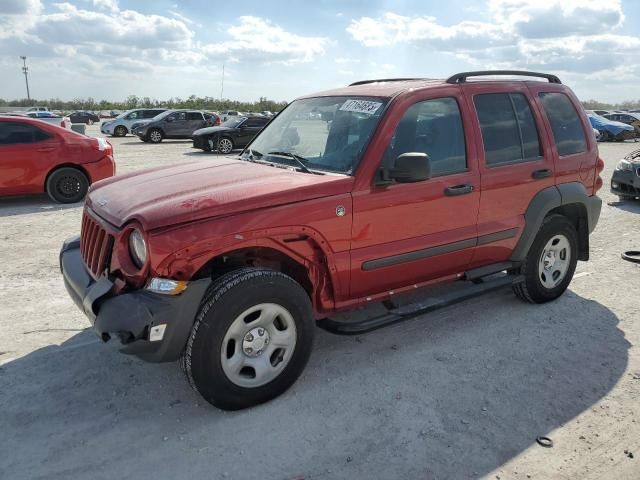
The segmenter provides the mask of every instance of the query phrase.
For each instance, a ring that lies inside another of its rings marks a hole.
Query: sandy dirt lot
[[[0,201],[0,479],[206,478],[211,479],[473,478],[508,479],[627,479],[640,478],[640,318],[639,310],[640,266],[620,260],[621,251],[640,247],[640,204],[607,205],[614,200],[607,187],[617,160],[640,145],[632,142],[600,145],[606,164],[603,212],[591,240],[591,262],[580,262],[570,289],[560,300],[541,306],[523,304],[507,288],[386,329],[357,337],[340,337],[318,330],[314,352],[303,376],[285,395],[267,404],[245,411],[226,413],[211,407],[189,388],[177,364],[151,365],[119,353],[114,342],[103,344],[88,328],[88,322],[67,296],[58,271],[58,253],[62,240],[79,232],[81,205],[58,206],[43,197]],[[190,142],[170,141],[150,146],[130,137],[113,140],[119,173],[199,158],[216,159],[191,149]],[[537,446],[535,439],[542,434],[553,438],[553,448]]]

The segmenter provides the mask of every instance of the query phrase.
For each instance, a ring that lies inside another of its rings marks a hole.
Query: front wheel
[[[182,366],[192,386],[211,404],[225,410],[235,410],[250,407],[270,400],[286,391],[296,380],[303,370],[309,358],[313,343],[314,325],[311,303],[305,290],[289,276],[277,271],[260,268],[245,268],[228,273],[214,282],[205,295],[181,360]]]
[[[522,300],[532,303],[544,303],[555,299],[564,293],[572,279],[576,267],[578,254],[578,237],[574,226],[566,217],[559,215],[551,215],[545,219],[534,241],[520,270],[520,274],[524,277],[523,281],[514,285],[513,289],[515,294]]]
[[[75,168],[69,167],[64,167],[53,172],[48,178],[46,184],[46,191],[51,199],[60,203],[75,203],[81,201],[85,196],[88,190],[89,182],[85,174],[81,171]]]
[[[114,130],[114,136],[117,137],[124,137],[127,133],[127,128],[121,125],[119,126],[117,126]]]

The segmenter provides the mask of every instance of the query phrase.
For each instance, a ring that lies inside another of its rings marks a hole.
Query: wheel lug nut
[[[253,341],[254,338],[252,334],[250,333],[248,333],[245,338],[246,340],[250,342]]]
[[[267,337],[264,342],[265,346],[266,345],[269,343],[269,339]]]
[[[258,330],[258,334],[259,336],[263,336],[265,332],[264,329],[260,328]]]
[[[254,350],[250,347],[247,347],[245,350],[246,353],[252,353],[253,351]]]

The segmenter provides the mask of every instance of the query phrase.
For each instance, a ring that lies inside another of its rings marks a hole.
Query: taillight
[[[221,120],[220,117],[216,117],[216,119],[214,123],[214,126],[218,126],[221,124]]]
[[[596,163],[596,177],[594,185],[594,193],[601,189],[603,185],[603,181],[601,177],[600,178],[600,173],[604,170],[605,164],[603,159],[599,157],[598,156]]]

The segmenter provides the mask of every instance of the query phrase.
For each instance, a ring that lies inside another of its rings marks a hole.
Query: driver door
[[[470,262],[477,243],[477,222],[480,194],[480,179],[478,170],[476,149],[468,134],[471,130],[471,119],[458,87],[448,87],[436,97],[415,98],[397,106],[403,113],[395,125],[394,133],[379,164],[386,168],[393,168],[396,159],[401,153],[414,152],[426,153],[431,158],[432,176],[429,180],[413,183],[372,184],[368,189],[353,193],[353,218],[351,264],[351,297],[361,297],[392,292],[393,290],[448,276],[455,278],[466,269]]]

